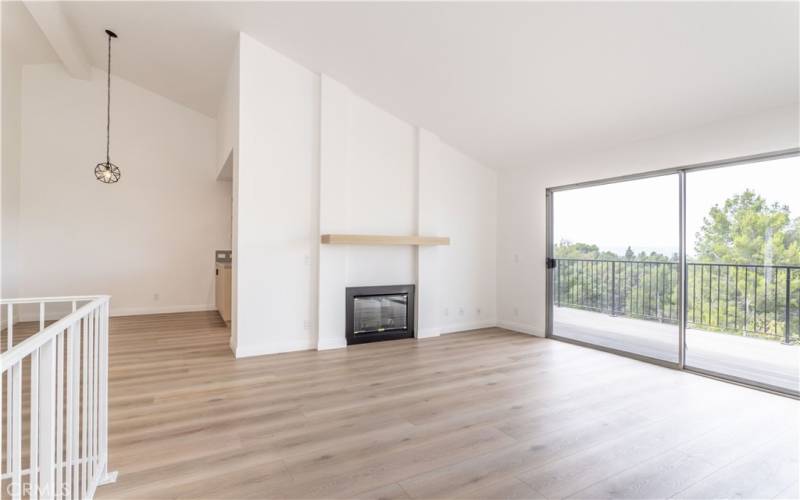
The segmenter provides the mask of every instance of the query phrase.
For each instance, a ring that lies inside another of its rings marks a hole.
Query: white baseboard
[[[320,338],[317,346],[317,350],[325,350],[338,349],[347,347],[347,343],[346,339],[343,334],[341,338],[333,339],[326,339]]]
[[[112,300],[112,307],[110,312],[110,316],[134,316],[139,315],[162,314],[178,313],[191,312],[210,311],[216,310],[216,305],[212,304],[196,305],[179,305],[171,306],[149,307],[114,308]]]
[[[497,326],[505,329],[538,337],[544,338],[546,333],[530,325],[515,322],[503,321],[498,321]]]
[[[301,351],[313,350],[315,348],[306,342],[299,342],[295,343],[288,343],[281,345],[257,346],[247,346],[237,345],[235,351],[235,356],[237,359],[242,358],[266,355],[277,354]]]
[[[417,330],[416,338],[420,339],[427,338],[438,337],[441,333],[439,328],[424,328]]]
[[[443,326],[439,328],[439,333],[440,335],[463,332],[473,330],[496,327],[498,322],[495,320],[486,320],[484,321],[459,323]]]

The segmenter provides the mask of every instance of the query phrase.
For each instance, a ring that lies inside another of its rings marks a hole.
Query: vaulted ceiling
[[[243,31],[315,71],[327,73],[369,100],[405,120],[428,129],[491,168],[525,167],[539,156],[603,148],[798,102],[798,2],[680,2],[386,3],[146,2],[65,2],[62,8],[94,66],[105,67],[105,28],[112,28],[121,36],[115,44],[115,74],[213,117],[239,30]]]

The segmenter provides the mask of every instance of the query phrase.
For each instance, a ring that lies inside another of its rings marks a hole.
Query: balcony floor
[[[754,381],[795,392],[800,389],[800,345],[785,345],[781,342],[692,329],[687,329],[687,366]],[[677,363],[678,329],[676,325],[621,317],[613,317],[607,314],[562,307],[554,307],[553,332],[558,336]]]

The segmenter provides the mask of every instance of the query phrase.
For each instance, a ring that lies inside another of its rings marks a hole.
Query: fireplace
[[[348,345],[387,340],[393,340],[414,337],[414,307],[415,285],[398,285],[394,286],[350,287],[346,288],[346,337]]]

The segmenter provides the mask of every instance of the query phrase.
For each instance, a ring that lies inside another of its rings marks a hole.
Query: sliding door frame
[[[686,365],[686,311],[688,306],[687,287],[686,230],[686,175],[691,172],[800,156],[800,148],[789,149],[662,169],[558,186],[550,187],[545,190],[546,206],[546,306],[545,337],[599,350],[712,378],[769,392],[800,399],[800,394],[785,390],[786,389]],[[679,246],[678,320],[678,362],[676,363],[638,354],[558,336],[553,332],[554,282],[554,268],[548,265],[555,260],[553,227],[554,223],[553,194],[556,192],[677,174],[678,175],[679,232],[678,236]]]

